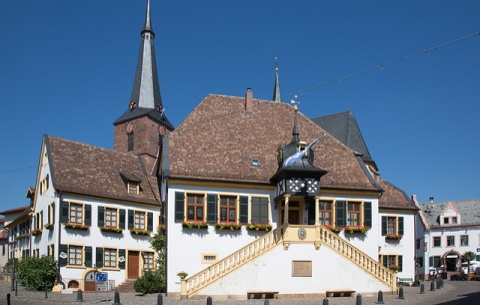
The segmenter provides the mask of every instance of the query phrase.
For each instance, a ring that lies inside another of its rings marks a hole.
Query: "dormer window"
[[[260,160],[257,158],[251,158],[250,161],[252,166],[256,167],[260,167]]]
[[[127,184],[128,184],[128,193],[131,194],[139,194],[139,186],[138,182],[129,181]]]

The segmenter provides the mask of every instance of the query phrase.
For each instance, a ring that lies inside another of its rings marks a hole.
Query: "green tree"
[[[158,228],[156,233],[149,240],[151,249],[154,249],[157,254],[156,266],[156,270],[152,272],[147,272],[134,283],[134,287],[135,291],[143,294],[150,293],[166,292],[166,279],[165,272],[166,268],[165,264],[166,252],[166,238],[164,228],[165,228],[162,224]]]
[[[40,291],[45,290],[45,285],[50,291],[59,275],[57,263],[52,256],[43,256],[39,258],[32,257],[23,259],[17,262],[16,275],[19,280],[20,280],[27,290]]]
[[[475,253],[471,251],[468,251],[463,254],[463,259],[467,260],[468,264],[467,274],[468,273],[470,273],[470,262],[476,258],[476,254]]]

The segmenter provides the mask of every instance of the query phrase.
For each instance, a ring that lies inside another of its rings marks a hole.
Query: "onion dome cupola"
[[[169,130],[173,130],[174,127],[165,115],[165,109],[162,102],[156,64],[154,45],[154,40],[155,34],[152,27],[150,8],[150,0],[147,0],[145,22],[141,34],[142,38],[133,88],[130,99],[127,106],[127,111],[114,122],[114,126],[139,117],[148,116],[154,121],[162,125]]]
[[[314,196],[320,194],[320,178],[328,172],[313,165],[314,161],[314,151],[311,147],[325,135],[321,135],[309,144],[299,140],[299,130],[297,124],[297,106],[294,106],[294,125],[292,135],[292,142],[283,146],[279,146],[277,158],[279,166],[276,173],[269,181],[277,185],[276,192],[276,197],[286,195]]]

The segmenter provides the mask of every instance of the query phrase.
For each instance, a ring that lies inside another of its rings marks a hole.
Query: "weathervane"
[[[297,100],[296,99],[299,97],[296,95],[294,96],[295,100],[294,99],[291,99],[291,103],[293,106],[296,112],[298,109],[298,105],[301,103]]]

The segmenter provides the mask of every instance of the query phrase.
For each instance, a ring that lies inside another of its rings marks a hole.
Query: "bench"
[[[351,297],[355,292],[356,291],[348,290],[338,290],[334,291],[326,291],[326,296],[329,297]]]
[[[278,291],[257,291],[253,292],[247,292],[247,298],[250,299],[277,299]]]
[[[398,284],[400,285],[404,285],[413,286],[414,282],[413,278],[398,278]]]

